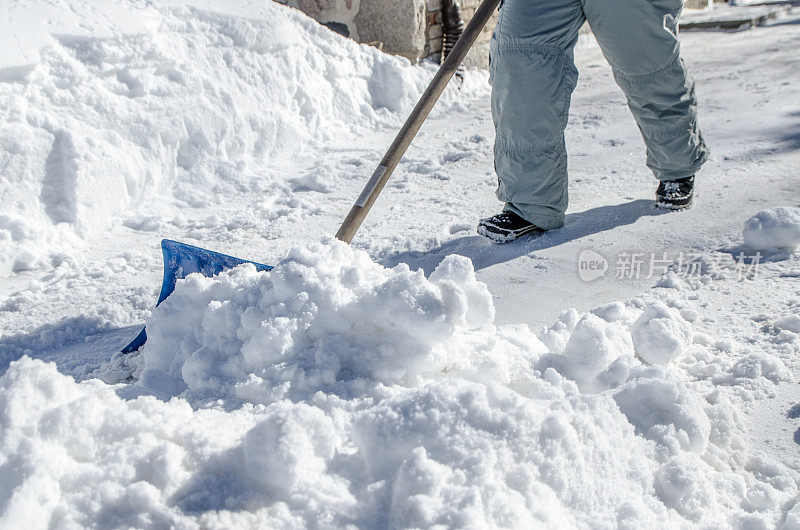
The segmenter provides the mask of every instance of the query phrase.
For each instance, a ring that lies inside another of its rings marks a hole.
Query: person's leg
[[[612,68],[616,81],[626,94],[629,106],[643,135],[647,149],[647,165],[660,181],[673,181],[694,175],[708,157],[708,150],[697,125],[697,103],[693,82],[680,55],[680,46],[677,36],[677,19],[682,7],[682,0],[583,0],[586,18]]]
[[[498,177],[497,197],[506,204],[505,208],[543,229],[562,227],[567,206],[567,160],[564,138],[571,94],[577,81],[577,72],[573,63],[573,50],[580,27],[584,21],[580,0],[504,0],[491,43],[492,112],[496,130],[495,153],[495,167]]]

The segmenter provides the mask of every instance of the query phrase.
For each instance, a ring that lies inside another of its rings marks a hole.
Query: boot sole
[[[544,231],[534,226],[524,229],[516,233],[513,232],[506,234],[491,231],[486,226],[480,225],[477,228],[477,233],[482,236],[485,237],[495,244],[504,244],[512,242],[527,235],[544,233]]]
[[[685,210],[689,209],[693,205],[691,201],[685,204],[679,204],[656,201],[655,203],[655,207],[660,209],[674,211]]]

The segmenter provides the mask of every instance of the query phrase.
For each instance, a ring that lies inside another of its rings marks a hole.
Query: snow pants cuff
[[[697,113],[697,101],[694,81],[687,70],[684,61],[677,55],[668,66],[655,72],[643,75],[628,75],[617,68],[613,69],[616,82],[625,91],[629,107],[635,118],[647,147],[647,165],[659,180],[670,181],[694,175],[708,158],[709,152],[698,126]]]
[[[564,214],[568,204],[567,154],[562,136],[550,145],[522,147],[517,143],[506,141],[502,135],[498,134],[495,144],[495,166],[498,177],[498,185],[496,193],[499,200],[505,203],[505,209],[514,212],[542,229],[549,230],[561,227],[564,223]]]
[[[550,208],[544,207],[540,205],[524,204],[518,204],[507,202],[504,207],[504,211],[512,211],[524,219],[532,223],[543,230],[551,230],[563,227],[565,223],[565,214]]]

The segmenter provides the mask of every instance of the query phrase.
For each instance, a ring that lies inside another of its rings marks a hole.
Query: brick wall
[[[443,43],[442,17],[441,8],[441,0],[426,0],[426,42],[424,52],[424,57],[437,58],[441,54]]]

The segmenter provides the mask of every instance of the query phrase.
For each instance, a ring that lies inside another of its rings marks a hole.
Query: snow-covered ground
[[[430,65],[415,66],[339,37],[290,9],[262,1],[210,2],[28,1],[1,5],[4,34],[0,57],[0,374],[0,526],[5,527],[455,527],[800,527],[800,254],[789,248],[800,242],[800,30],[796,17],[744,33],[694,33],[683,36],[685,55],[698,82],[702,125],[714,156],[698,177],[696,205],[687,212],[666,214],[651,207],[655,183],[645,167],[642,140],[596,44],[582,39],[576,54],[581,75],[568,130],[572,200],[566,227],[533,240],[497,247],[473,234],[477,218],[496,211],[487,75],[475,70],[447,91],[350,247],[330,239],[433,71]],[[243,266],[214,279],[190,277],[154,312],[161,277],[160,238],[174,239],[275,266],[269,274]],[[146,322],[151,339],[137,356],[115,354]]]

